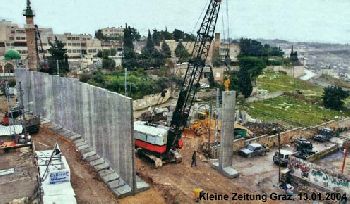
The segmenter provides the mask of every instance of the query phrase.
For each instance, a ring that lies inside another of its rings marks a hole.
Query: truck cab
[[[273,162],[277,165],[283,166],[287,166],[288,164],[289,159],[292,154],[293,156],[293,152],[288,150],[280,150],[280,152],[278,151],[276,151],[273,157]]]

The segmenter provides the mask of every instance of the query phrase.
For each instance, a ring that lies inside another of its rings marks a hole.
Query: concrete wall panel
[[[134,162],[133,116],[133,111],[132,100],[119,94],[111,92],[101,88],[79,82],[77,79],[73,79],[60,77],[37,72],[32,72],[22,69],[16,69],[16,80],[21,81],[24,94],[24,105],[27,110],[32,111],[73,132],[81,135],[84,139],[97,154],[105,159],[110,165],[126,182],[130,186],[133,191],[136,187],[136,178]]]

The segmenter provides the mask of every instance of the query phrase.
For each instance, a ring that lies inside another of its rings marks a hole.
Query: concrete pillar
[[[221,146],[220,151],[219,164],[220,168],[224,168],[230,166],[232,166],[233,150],[232,146],[233,142],[234,123],[235,103],[235,93],[234,91],[231,91],[227,92],[223,92],[222,95],[222,107],[221,111],[222,125]]]

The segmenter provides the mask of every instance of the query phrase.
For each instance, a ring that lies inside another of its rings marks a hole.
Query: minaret
[[[23,14],[26,18],[26,23],[25,27],[26,31],[26,37],[28,53],[27,55],[28,63],[28,67],[29,69],[34,71],[38,70],[38,66],[37,53],[35,46],[35,37],[36,31],[35,33],[34,16],[35,16],[34,12],[31,7],[31,3],[30,0],[27,0],[27,6],[25,10],[24,8]]]

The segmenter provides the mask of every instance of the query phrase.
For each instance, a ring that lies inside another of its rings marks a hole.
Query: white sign
[[[57,171],[51,172],[49,176],[50,176],[50,178],[49,183],[55,185],[53,184],[57,184],[65,182],[70,182],[70,172],[67,170],[60,170],[62,171]]]

